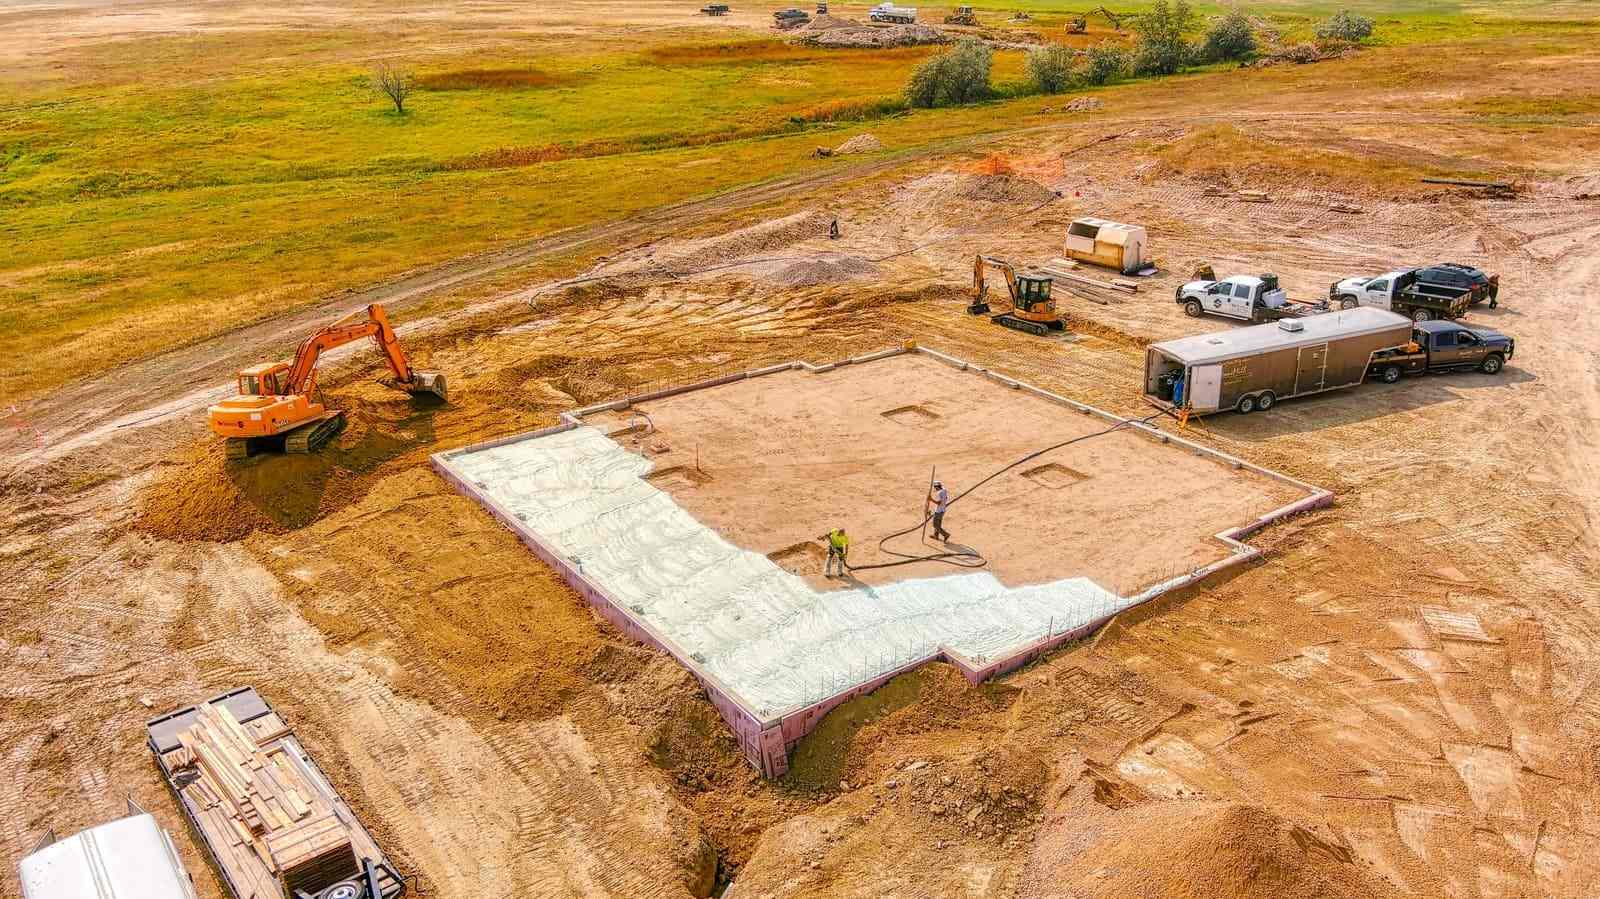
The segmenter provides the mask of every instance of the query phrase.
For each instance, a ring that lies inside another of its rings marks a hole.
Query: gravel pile
[[[880,141],[871,133],[865,133],[849,139],[834,149],[834,155],[841,155],[876,152],[883,150],[884,148]]]

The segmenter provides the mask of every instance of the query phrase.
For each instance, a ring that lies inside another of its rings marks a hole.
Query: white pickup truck
[[[1265,322],[1327,310],[1326,304],[1313,304],[1290,300],[1281,288],[1275,275],[1265,274],[1260,276],[1236,275],[1217,281],[1199,280],[1189,282],[1177,288],[1175,294],[1176,301],[1190,317],[1212,314],[1244,321]]]
[[[869,13],[869,20],[875,22],[886,22],[898,24],[912,24],[916,21],[917,9],[898,6],[891,2],[883,2],[872,8]]]

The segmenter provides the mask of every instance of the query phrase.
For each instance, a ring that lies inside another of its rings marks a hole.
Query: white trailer
[[[49,834],[19,865],[22,899],[197,899],[192,880],[181,861],[172,840],[151,815],[129,799],[127,817],[94,827],[59,841]]]

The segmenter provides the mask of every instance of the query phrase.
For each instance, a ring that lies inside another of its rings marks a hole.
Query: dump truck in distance
[[[302,747],[289,725],[254,689],[246,686],[147,722],[147,741],[162,774],[192,826],[205,845],[234,899],[401,899],[408,884],[385,857],[371,835]]]
[[[1199,317],[1207,313],[1234,319],[1257,322],[1274,321],[1282,318],[1307,315],[1329,310],[1326,303],[1313,303],[1291,300],[1280,286],[1276,275],[1268,273],[1259,276],[1241,275],[1230,276],[1219,281],[1200,280],[1188,282],[1175,290],[1176,301],[1190,317]]]
[[[869,13],[869,20],[873,22],[882,22],[896,24],[912,24],[916,21],[917,13],[917,8],[901,7],[889,2],[885,2],[873,7]]]
[[[1333,283],[1329,289],[1330,302],[1342,309],[1369,307],[1396,312],[1419,322],[1437,319],[1453,320],[1465,314],[1473,303],[1472,292],[1419,280],[1419,268],[1389,272],[1375,277],[1352,277]]]
[[[1515,339],[1492,329],[1466,326],[1453,322],[1418,322],[1413,329],[1412,340],[1408,345],[1378,352],[1369,367],[1369,375],[1388,383],[1394,383],[1407,374],[1476,369],[1488,374],[1498,374],[1515,353]]]
[[[1278,401],[1358,385],[1365,380],[1372,361],[1381,352],[1405,345],[1411,341],[1412,322],[1403,316],[1378,309],[1362,308],[1324,313],[1153,344],[1148,347],[1144,391],[1147,399],[1158,406],[1204,415],[1230,408],[1241,413],[1272,409]]]

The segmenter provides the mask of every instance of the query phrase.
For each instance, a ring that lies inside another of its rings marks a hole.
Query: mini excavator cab
[[[1037,305],[1050,303],[1053,278],[1043,275],[1030,273],[1017,275],[1019,297],[1017,305],[1021,310],[1029,312],[1053,312],[1053,307],[1036,310]]]

